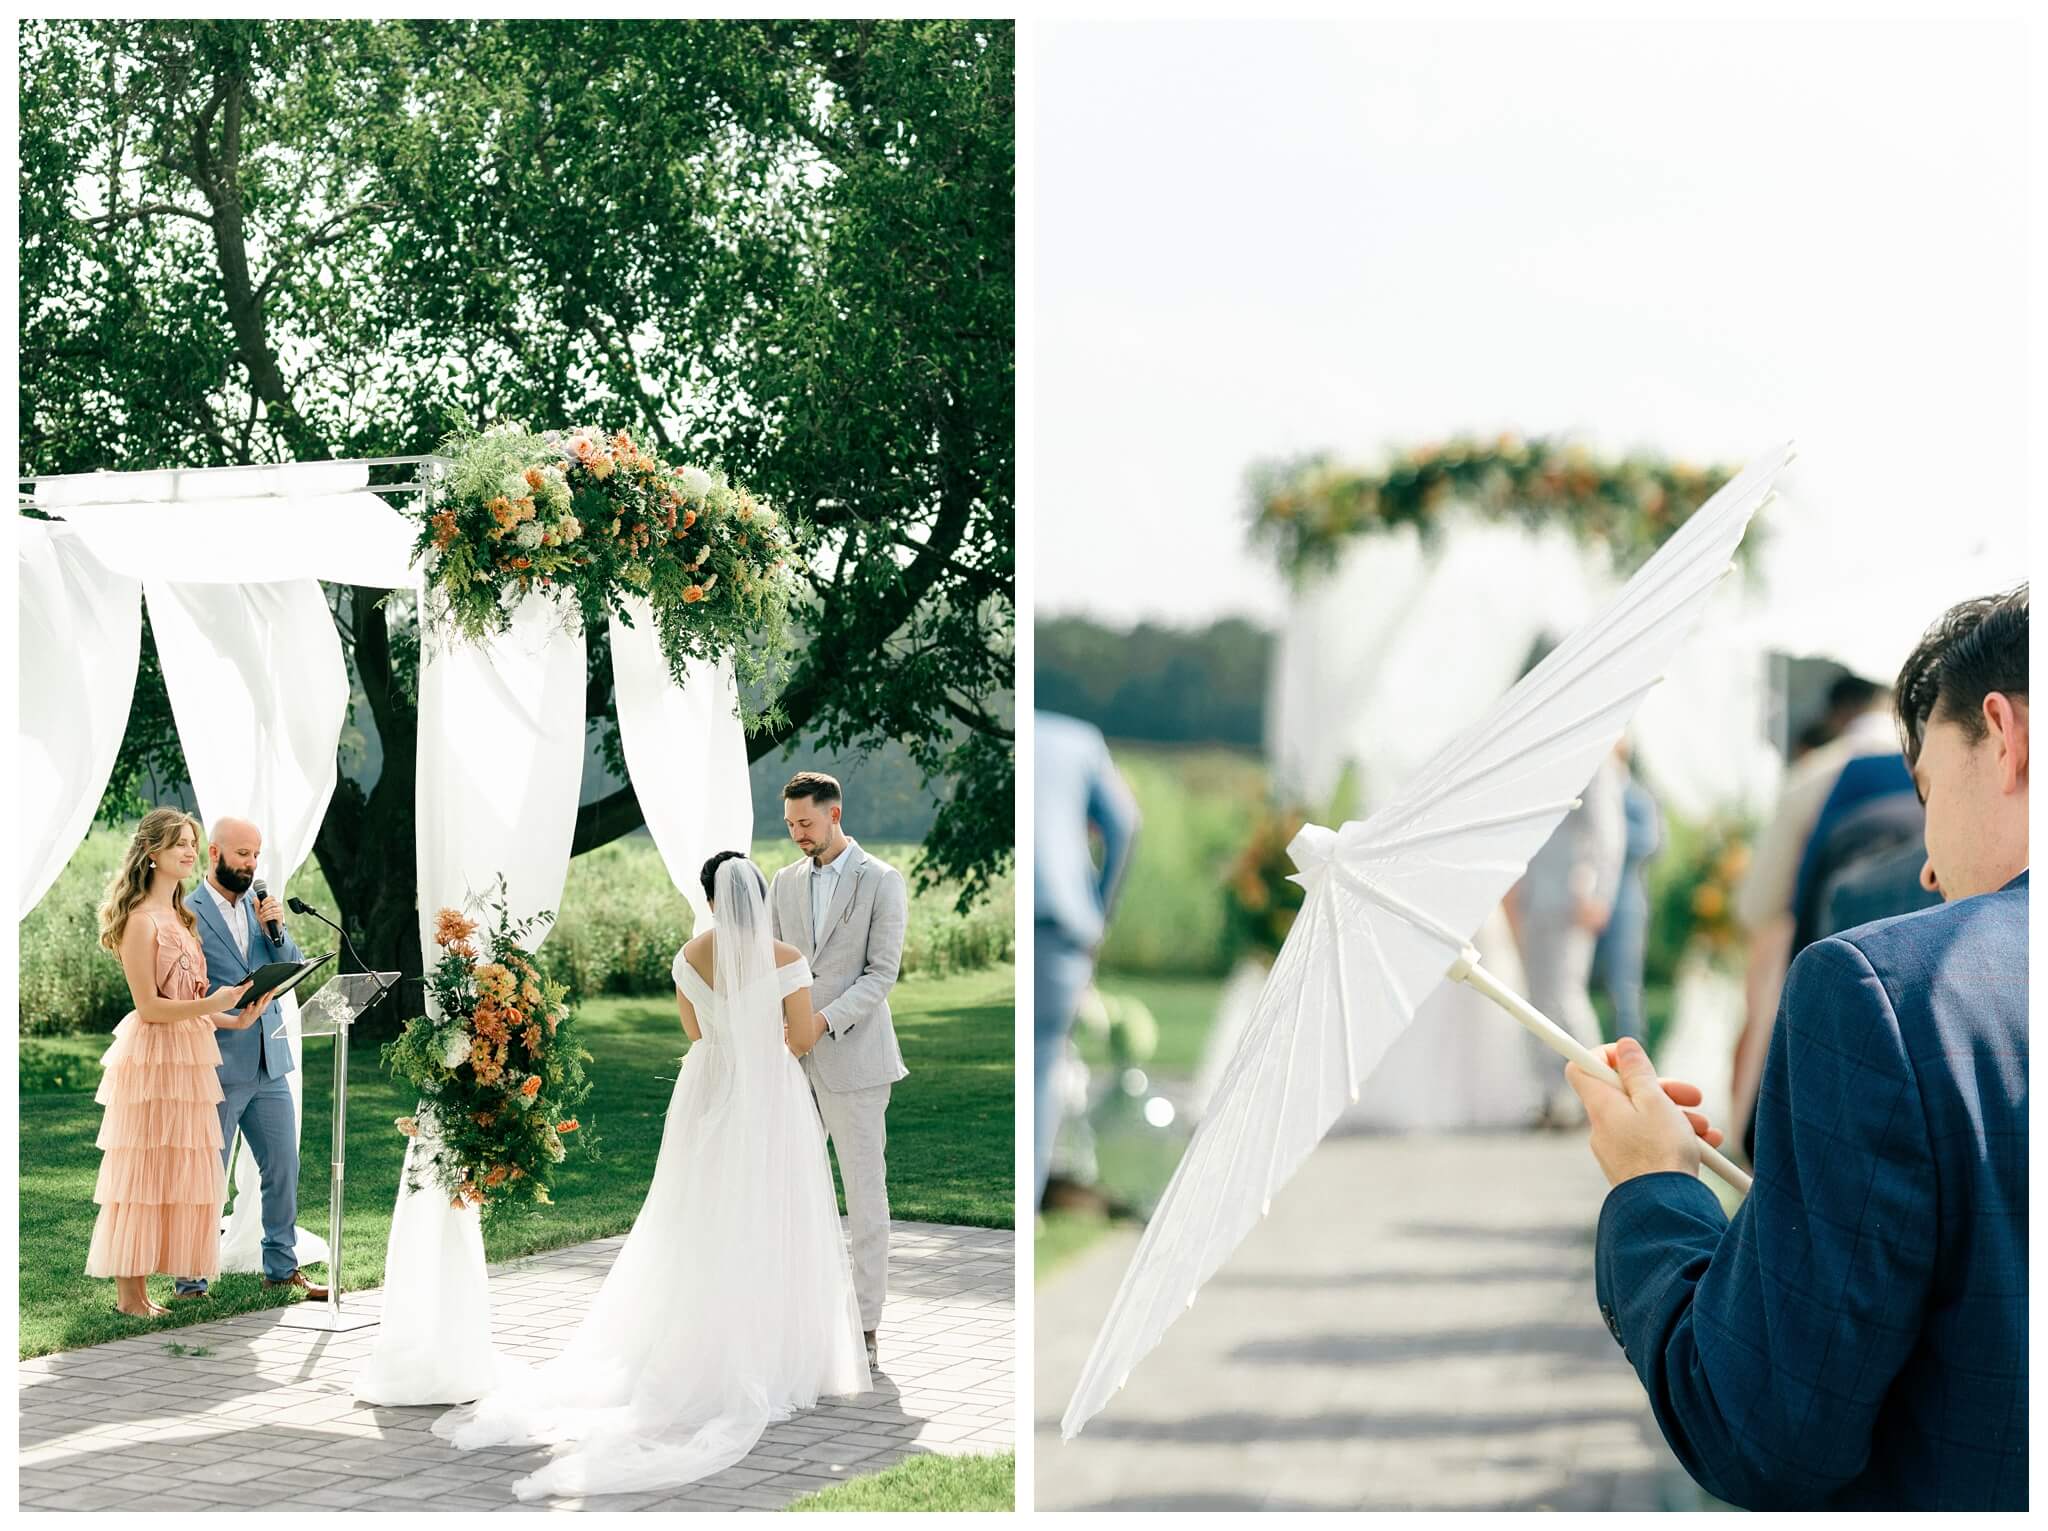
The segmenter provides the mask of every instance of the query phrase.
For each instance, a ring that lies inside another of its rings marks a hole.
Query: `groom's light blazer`
[[[814,865],[807,856],[782,869],[773,880],[770,903],[774,936],[802,950],[813,972],[812,1007],[825,1013],[829,1031],[801,1060],[814,1083],[839,1093],[891,1084],[907,1076],[887,999],[898,974],[907,920],[908,894],[901,873],[849,839],[821,941],[814,939],[810,879]]]
[[[1600,1213],[1595,1270],[1602,1313],[1644,1382],[1665,1437],[1692,1475],[1715,1496],[1741,1507],[2020,1509],[2027,1507],[2028,876],[2024,872],[2000,891],[1858,927],[1808,946],[1789,971],[1759,1096],[1755,1187],[1731,1222],[1700,1179],[1666,1172],[1622,1182]]]

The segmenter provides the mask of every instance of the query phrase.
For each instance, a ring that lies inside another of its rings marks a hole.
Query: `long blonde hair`
[[[196,849],[202,842],[202,832],[198,820],[176,808],[157,808],[143,817],[108,887],[106,897],[99,909],[100,945],[118,954],[130,915],[147,895],[158,872],[152,865],[153,859],[174,849],[184,829],[191,828]],[[190,932],[197,935],[197,917],[185,906],[181,881],[173,879],[172,908]]]

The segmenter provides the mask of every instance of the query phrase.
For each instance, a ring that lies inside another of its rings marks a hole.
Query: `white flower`
[[[444,1044],[442,1060],[445,1067],[452,1069],[457,1067],[469,1058],[471,1051],[471,1044],[468,1035],[458,1026],[451,1030]]]
[[[582,534],[583,526],[574,516],[566,516],[556,527],[558,539],[564,543],[576,540]]]
[[[528,549],[536,549],[542,545],[545,529],[537,520],[528,520],[519,525],[514,534],[514,541],[521,547]]]
[[[700,499],[708,495],[713,485],[712,477],[704,470],[696,467],[684,467],[676,475],[684,493],[689,496]]]

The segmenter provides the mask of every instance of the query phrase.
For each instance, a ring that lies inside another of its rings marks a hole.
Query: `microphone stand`
[[[331,1154],[328,1299],[323,1311],[316,1313],[289,1312],[280,1322],[286,1327],[314,1328],[327,1332],[345,1332],[377,1322],[371,1315],[342,1317],[342,1220],[346,1146],[347,1054],[351,1022],[396,986],[365,964],[345,929],[300,899],[290,898],[287,906],[295,913],[308,915],[334,930],[363,974],[372,978],[376,992],[355,1011],[346,1013],[334,1032],[335,1052]]]

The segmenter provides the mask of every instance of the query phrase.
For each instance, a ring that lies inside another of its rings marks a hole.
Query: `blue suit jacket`
[[[282,944],[273,944],[254,915],[254,899],[246,893],[238,903],[237,914],[249,927],[248,959],[245,963],[237,949],[224,916],[209,888],[188,900],[198,918],[210,990],[235,986],[264,963],[303,960],[303,955],[287,928]],[[281,1007],[274,1001],[254,1026],[236,1030],[220,1030],[215,1033],[222,1059],[219,1075],[223,1085],[246,1084],[262,1077],[280,1078],[292,1071],[291,1049],[286,1043],[261,1041],[259,1031],[266,1036],[280,1021]]]
[[[1616,1185],[1601,1210],[1595,1267],[1602,1313],[1645,1384],[1664,1435],[1689,1472],[1715,1496],[1741,1507],[2024,1509],[2027,1503],[2027,876],[1997,892],[1855,928],[1812,944],[1792,964],[1761,1085],[1755,1187],[1731,1223],[1711,1190],[1694,1177],[1656,1173]]]
[[[1036,924],[1053,926],[1073,945],[1089,949],[1100,941],[1117,886],[1132,856],[1139,819],[1137,806],[1114,765],[1106,741],[1096,727],[1059,714],[1041,711],[1034,714],[1035,814],[1034,912]],[[1103,838],[1103,863],[1098,869],[1091,858],[1088,832],[1092,826]]]

